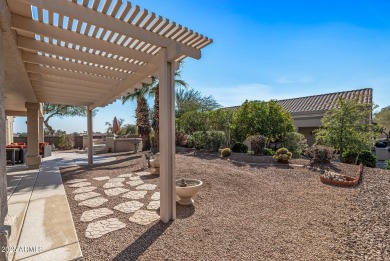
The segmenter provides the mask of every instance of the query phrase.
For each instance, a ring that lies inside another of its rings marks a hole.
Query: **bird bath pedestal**
[[[202,186],[203,182],[199,180],[191,179],[179,179],[175,181],[176,185],[176,193],[180,198],[180,200],[176,202],[181,205],[191,205],[195,202],[194,201],[191,197],[195,196]]]
[[[153,158],[153,159],[150,160],[151,164],[153,167],[154,168],[152,172],[150,173],[157,175],[161,174],[160,173],[160,153],[156,153]]]

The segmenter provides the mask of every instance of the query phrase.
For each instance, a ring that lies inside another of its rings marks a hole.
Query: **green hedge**
[[[368,151],[364,151],[359,155],[357,163],[358,164],[362,163],[365,166],[374,168],[376,165],[377,160],[376,156],[373,155],[372,152],[367,150]],[[342,160],[344,163],[355,164],[356,158],[358,154],[355,152],[344,152],[342,155]]]
[[[197,149],[204,149],[212,151],[217,151],[220,147],[225,145],[227,140],[226,134],[222,131],[198,131],[193,133],[191,137],[189,139],[189,146],[194,147]]]

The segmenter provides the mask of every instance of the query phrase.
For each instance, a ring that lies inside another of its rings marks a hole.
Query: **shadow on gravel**
[[[195,207],[192,205],[188,206],[184,206],[177,204],[176,205],[176,215],[177,219],[185,219],[190,217],[194,214],[195,210]]]
[[[96,170],[109,170],[122,169],[126,169],[130,166],[121,166],[115,167],[115,165],[126,162],[139,159],[144,156],[140,155],[128,154],[124,154],[121,156],[127,156],[127,157],[104,163],[101,163],[90,166],[86,165],[73,166],[69,167],[61,168],[61,175],[66,182],[69,179],[77,178],[78,175],[82,175],[85,171]]]
[[[155,242],[165,231],[173,222],[165,223],[160,221],[151,227],[124,250],[117,255],[113,260],[116,261],[132,260],[136,260]]]

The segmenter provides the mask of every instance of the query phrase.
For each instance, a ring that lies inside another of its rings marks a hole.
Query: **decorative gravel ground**
[[[203,188],[194,199],[196,205],[189,207],[177,206],[177,220],[168,224],[161,223],[158,219],[157,203],[151,203],[159,198],[159,182],[157,177],[142,173],[138,175],[125,175],[145,169],[145,163],[140,154],[114,154],[119,160],[90,168],[86,166],[61,169],[76,228],[85,260],[350,260],[390,260],[390,171],[365,168],[363,184],[355,188],[341,188],[324,185],[319,181],[319,173],[306,168],[276,165],[263,163],[271,163],[267,157],[233,154],[230,161],[219,158],[217,154],[194,152],[190,150],[180,150],[176,157],[177,167],[177,178],[183,177],[201,179],[204,183]],[[76,201],[74,191],[81,189],[65,182],[76,179],[87,179],[88,187],[97,187],[92,191],[109,200],[98,207],[79,206],[80,201]],[[108,196],[104,191],[114,188],[103,188],[104,183],[113,183],[108,179],[99,181],[94,178],[107,176],[112,179],[125,177],[122,188],[130,191],[116,196]],[[356,173],[357,167],[339,163],[326,166],[337,172],[352,175]],[[143,204],[139,210],[131,209],[132,205],[122,205],[136,212],[127,213],[116,210],[115,206],[134,200]],[[144,183],[134,187],[125,183],[142,179]],[[293,160],[294,164],[307,164],[306,160]],[[155,220],[146,226],[144,220]],[[140,186],[144,186],[142,190],[136,190]],[[97,218],[89,221],[96,214]],[[94,208],[96,212],[88,212]]]

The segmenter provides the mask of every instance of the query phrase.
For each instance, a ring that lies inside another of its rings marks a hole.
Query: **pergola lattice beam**
[[[118,79],[112,79],[95,75],[82,73],[78,72],[69,71],[56,68],[48,67],[44,66],[40,66],[36,64],[27,64],[26,71],[28,72],[57,76],[62,77],[66,77],[72,79],[76,79],[90,82],[94,82],[99,83],[111,85],[113,84],[117,85],[122,81]]]
[[[52,58],[47,57],[42,55],[38,55],[33,53],[23,52],[22,57],[23,61],[28,63],[37,64],[55,67],[65,69],[78,71],[102,76],[111,77],[119,79],[123,79],[127,78],[130,74],[113,70],[92,66],[85,64]]]
[[[101,89],[106,90],[114,87],[113,85],[103,84],[101,84],[97,82],[93,82],[66,77],[63,77],[45,74],[33,73],[30,72],[29,77],[31,81],[35,80],[38,81],[42,81],[51,83],[56,84],[61,84],[77,86],[78,88],[83,87],[81,88],[86,88]]]
[[[61,84],[61,83],[43,81],[39,80],[31,79],[31,82],[33,86],[42,86],[47,87],[53,89],[58,89],[62,94],[62,92],[73,91],[80,92],[82,95],[83,93],[90,94],[91,96],[95,96],[98,97],[107,94],[107,90],[94,88],[88,87],[84,87],[80,88],[80,86],[74,85]]]
[[[99,100],[91,105],[90,108],[91,109],[101,106],[105,104],[105,99],[112,100],[117,98],[119,93],[120,94],[129,89],[129,86],[133,86],[139,82],[142,82],[143,79],[144,81],[145,75],[153,75],[158,69],[158,65],[157,65],[160,59],[160,55],[156,55],[151,61],[151,62],[140,68],[137,72],[137,74],[122,81],[118,86],[113,89],[111,93],[114,93],[114,95],[112,94],[104,99]]]
[[[144,62],[148,62],[153,56],[153,55],[141,52],[133,49],[85,35],[73,32],[69,30],[32,20],[28,18],[13,14],[12,15],[12,28],[15,29],[33,33],[39,35],[44,36],[66,42],[69,42],[73,44],[88,47],[97,50],[104,51],[106,52]]]
[[[158,46],[167,48],[172,45],[180,45],[181,53],[183,55],[197,59],[201,59],[201,54],[200,50],[181,43],[166,37],[147,30],[115,18],[84,6],[82,6],[70,1],[54,0],[16,0],[18,1],[51,11],[93,25],[124,35]]]
[[[85,62],[97,64],[130,71],[135,71],[139,69],[140,65],[135,64],[106,57],[94,54],[88,52],[80,51],[73,49],[43,42],[34,39],[18,36],[18,45],[21,49],[51,54],[77,60],[85,61]]]

